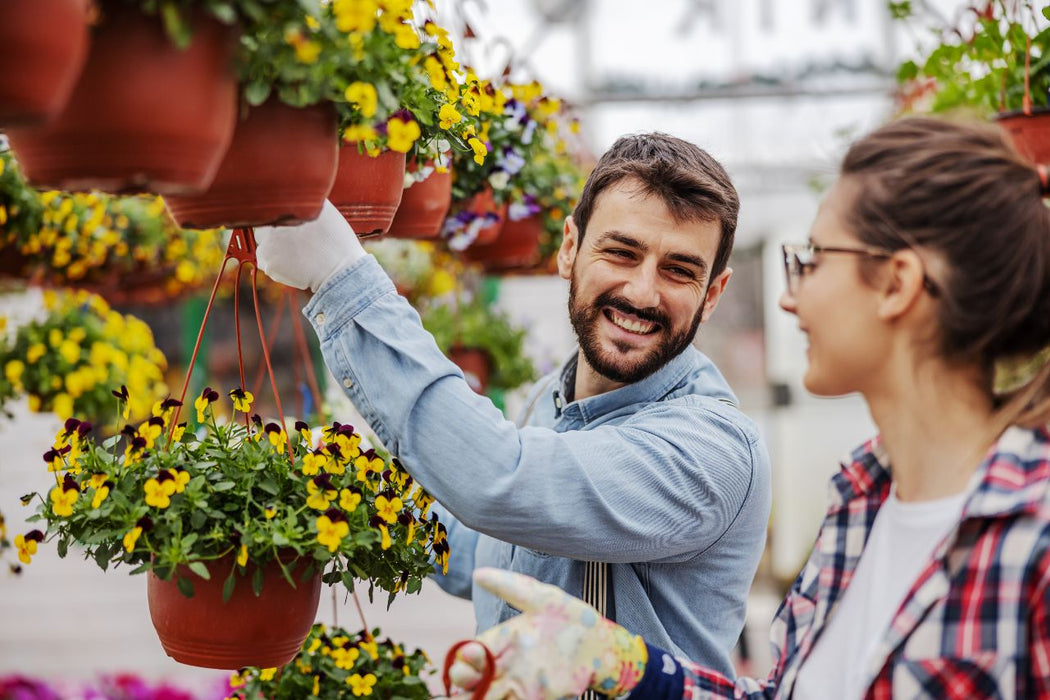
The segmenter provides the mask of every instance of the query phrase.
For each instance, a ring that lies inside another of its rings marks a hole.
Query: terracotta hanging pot
[[[389,229],[402,198],[406,158],[405,154],[387,150],[374,157],[359,151],[356,141],[341,145],[339,152],[339,165],[334,184],[328,198],[350,224],[359,238],[366,238],[382,234]]]
[[[202,192],[212,181],[231,138],[236,119],[236,81],[233,69],[236,30],[225,26],[200,9],[190,14],[193,41],[184,51],[177,48],[168,37],[158,16],[145,16],[136,6],[112,0],[100,1],[100,22],[93,34],[87,60],[67,105],[51,124],[9,130],[8,135],[26,178],[35,186],[67,190],[97,189],[113,193],[154,192],[166,195]]]
[[[338,156],[337,118],[333,104],[326,103],[306,108],[290,107],[274,97],[258,107],[250,108],[245,119],[238,123],[232,142],[210,187],[202,195],[166,196],[165,201],[175,221],[183,228],[232,228],[269,225],[292,225],[317,218],[335,178]]]
[[[516,221],[506,221],[498,237],[491,243],[479,245],[475,244],[463,251],[464,257],[468,260],[479,263],[489,272],[503,272],[526,269],[536,266],[539,262],[541,236],[543,231],[543,220],[538,214]]]
[[[387,235],[392,238],[411,239],[428,239],[438,237],[451,203],[452,176],[450,171],[440,172],[433,170],[424,180],[414,182],[403,191],[402,198]],[[408,172],[415,172],[417,167],[413,161],[408,168]],[[434,161],[428,161],[426,166],[432,168]]]
[[[258,597],[252,592],[251,575],[238,578],[231,597],[225,604],[222,599],[223,584],[233,565],[232,557],[227,556],[207,565],[212,578],[205,580],[181,567],[172,581],[163,581],[152,573],[148,574],[147,594],[151,618],[165,652],[178,662],[204,668],[237,669],[246,666],[279,667],[289,663],[300,649],[314,621],[319,601],[321,578],[320,571],[305,581],[300,581],[303,562],[294,560],[286,564],[292,571],[292,577],[297,583],[294,589],[284,578],[276,561],[263,566],[262,591]],[[194,595],[189,599],[179,591],[175,581],[181,574],[193,583]]]
[[[1030,113],[1020,110],[998,113],[995,118],[1000,127],[1005,131],[1020,154],[1034,163],[1039,164],[1050,164],[1050,107],[1033,108]]]
[[[491,371],[491,361],[487,352],[483,349],[458,345],[454,345],[449,352],[449,359],[461,369],[467,382],[476,393],[484,394],[488,387],[489,378]]]
[[[84,63],[88,48],[88,0],[3,0],[0,4],[0,128],[46,122],[54,118],[66,104]]]

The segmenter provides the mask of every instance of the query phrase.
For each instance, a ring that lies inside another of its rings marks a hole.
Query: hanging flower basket
[[[274,97],[259,106],[251,108],[245,119],[238,124],[231,144],[210,187],[203,194],[165,197],[168,208],[176,222],[183,228],[241,227],[271,225],[290,225],[312,220],[318,216],[335,178],[338,156],[338,142],[335,110],[329,102],[305,108],[290,107]]]
[[[486,187],[447,217],[444,223],[442,235],[449,240],[449,247],[453,250],[461,251],[472,245],[485,245],[495,240],[500,234],[506,220],[508,205],[505,203],[501,205],[496,204],[492,190]]]
[[[83,66],[88,47],[88,0],[3,0],[0,4],[0,126],[14,126],[46,122],[55,117],[65,105]]]
[[[491,361],[487,352],[481,348],[467,347],[455,344],[449,351],[449,359],[463,371],[465,379],[470,387],[477,393],[484,394],[488,387],[491,370]]]
[[[506,221],[498,237],[491,243],[471,246],[464,251],[464,257],[470,261],[480,263],[487,272],[503,272],[528,269],[538,265],[540,256],[540,242],[543,231],[543,221],[539,214],[516,221]]]
[[[299,651],[314,621],[319,601],[321,577],[320,571],[302,581],[302,563],[293,561],[286,564],[297,586],[293,588],[283,576],[279,564],[274,560],[261,568],[261,588],[258,597],[244,581],[235,587],[228,600],[223,603],[223,585],[236,563],[231,555],[207,565],[210,578],[204,579],[187,569],[178,571],[172,581],[164,581],[151,572],[148,576],[147,590],[150,615],[165,652],[179,663],[208,668],[237,669],[247,666],[280,667],[291,661]],[[194,596],[188,599],[179,589],[174,580],[181,576],[192,582]]]
[[[342,144],[339,150],[339,165],[334,184],[328,198],[351,225],[360,239],[382,234],[389,229],[402,198],[405,167],[405,154],[387,149],[374,158],[359,150],[356,142]]]
[[[452,176],[450,171],[440,172],[433,170],[433,161],[428,161],[425,167],[432,169],[429,175],[422,181],[415,181],[408,187],[403,190],[402,198],[387,235],[392,238],[413,239],[428,239],[438,237],[451,203]],[[417,166],[415,161],[408,166],[408,172],[416,172]]]
[[[1050,107],[1033,108],[1027,113],[1023,110],[1016,110],[997,114],[995,118],[1000,127],[1008,134],[1018,152],[1023,156],[1037,164],[1050,164]]]
[[[129,4],[105,0],[99,4],[101,20],[93,35],[87,61],[65,109],[49,125],[8,130],[8,135],[27,179],[35,186],[67,190],[97,189],[113,193],[150,192],[173,195],[201,191],[211,183],[232,136],[236,118],[236,81],[233,71],[235,32],[199,10],[191,15],[192,43],[182,51],[169,40],[159,17],[148,17]]]

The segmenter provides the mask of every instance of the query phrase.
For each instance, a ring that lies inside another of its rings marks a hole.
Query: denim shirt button
[[[319,312],[321,313],[316,314],[314,318],[318,325],[323,325],[325,321],[325,316],[323,312]]]
[[[342,383],[345,388],[351,388],[354,384],[352,380],[348,377],[344,378]]]

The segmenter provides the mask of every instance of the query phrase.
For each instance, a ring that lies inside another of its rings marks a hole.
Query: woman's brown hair
[[[850,214],[850,228],[864,244],[892,251],[907,247],[928,250],[945,262],[946,274],[935,280],[938,290],[940,351],[947,359],[978,363],[985,371],[988,390],[1011,424],[1036,425],[1050,422],[1050,363],[1044,364],[1026,384],[1005,394],[994,393],[995,364],[1032,357],[1050,344],[1050,211],[1044,203],[1040,176],[1034,165],[1020,156],[994,125],[911,116],[886,125],[855,143],[845,156],[841,173],[860,184]]]

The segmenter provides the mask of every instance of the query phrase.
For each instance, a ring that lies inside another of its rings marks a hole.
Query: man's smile
[[[647,335],[656,332],[660,328],[659,324],[639,319],[635,317],[624,314],[614,309],[606,308],[604,312],[605,317],[618,327],[631,333],[641,335]]]

